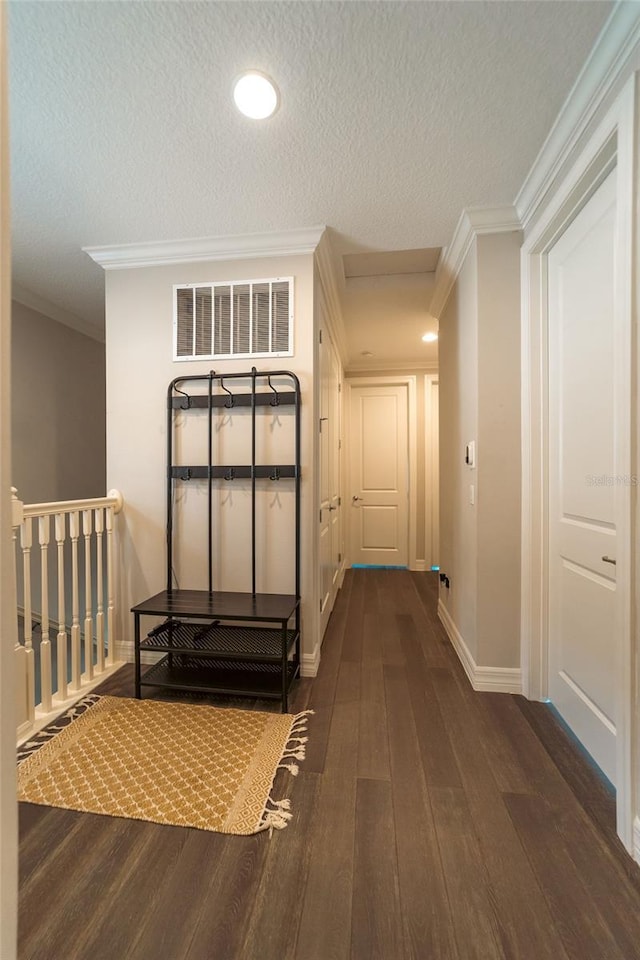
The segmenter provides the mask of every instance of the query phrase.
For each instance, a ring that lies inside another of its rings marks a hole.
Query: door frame
[[[16,695],[18,679],[15,669],[15,650],[18,644],[16,620],[15,559],[12,540],[11,471],[11,244],[10,221],[8,91],[6,63],[7,43],[7,13],[3,7],[0,11],[0,424],[0,633],[2,640],[0,655],[0,786],[2,816],[0,823],[0,860],[2,864],[2,877],[0,881],[0,956],[14,960],[17,947],[18,887],[18,813],[15,758],[17,703]]]
[[[627,83],[526,238],[522,251],[522,532],[521,629],[521,663],[525,696],[535,700],[548,700],[549,642],[548,445],[549,441],[548,298],[548,253],[560,235],[612,170],[616,170],[616,230],[618,247],[616,269],[616,339],[614,351],[616,371],[616,422],[620,429],[615,444],[615,476],[633,478],[631,453],[636,420],[632,413],[632,385],[635,381],[636,360],[633,355],[633,293],[636,280],[633,267],[637,163],[635,136],[635,76]],[[637,744],[638,706],[636,701],[632,633],[632,483],[616,485],[616,524],[619,536],[617,554],[616,635],[620,644],[615,679],[617,746],[617,831],[627,850],[632,853],[636,791],[634,763]]]
[[[409,486],[408,509],[408,565],[410,570],[424,569],[417,562],[417,463],[416,452],[417,428],[416,375],[382,376],[353,376],[345,378],[343,418],[346,455],[343,460],[343,469],[344,482],[342,498],[345,505],[350,503],[350,490],[352,485],[350,448],[351,438],[351,395],[352,387],[385,386],[406,386],[408,399],[408,480]],[[351,519],[349,519],[349,533],[345,538],[343,525],[343,542],[347,544],[347,566],[351,566]]]
[[[431,570],[433,565],[439,563],[438,551],[434,551],[434,542],[439,540],[439,516],[436,512],[436,501],[435,492],[439,490],[439,423],[435,415],[434,394],[439,393],[439,373],[424,375],[425,438],[425,556],[424,569]]]

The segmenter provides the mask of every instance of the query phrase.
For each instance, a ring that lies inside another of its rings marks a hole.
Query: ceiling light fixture
[[[279,106],[279,93],[273,81],[266,75],[258,71],[251,70],[242,74],[236,81],[234,85],[234,101],[239,111],[251,119],[265,119],[273,115]]]
[[[426,332],[422,337],[422,341],[427,343],[434,342],[438,340],[438,334],[434,332]]]

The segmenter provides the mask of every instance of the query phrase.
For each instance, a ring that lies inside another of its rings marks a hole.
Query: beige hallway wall
[[[166,460],[166,393],[169,382],[177,376],[205,374],[213,367],[218,373],[248,371],[254,363],[261,370],[290,369],[300,377],[302,396],[302,655],[312,659],[317,645],[317,586],[315,578],[317,539],[314,444],[316,434],[314,376],[313,256],[296,256],[177,264],[108,271],[106,275],[107,415],[107,473],[109,485],[121,489],[127,504],[121,524],[122,580],[120,587],[121,635],[128,643],[121,652],[128,656],[132,648],[130,606],[165,588]],[[294,357],[173,362],[173,284],[294,277],[295,353]],[[243,531],[237,540],[231,531],[226,535],[214,577],[216,589],[246,590],[248,572]],[[275,538],[264,543],[258,590],[289,593],[294,587],[281,543]],[[181,587],[206,588],[206,550],[200,537],[198,544],[190,543],[176,565]],[[206,513],[206,499],[199,484],[182,484],[180,496],[196,531]],[[235,501],[232,509],[242,514],[246,498],[240,481],[226,491]],[[290,497],[284,482],[277,492],[285,513]],[[247,512],[239,518],[244,531]]]
[[[518,669],[520,658],[520,232],[475,236],[440,317],[440,511],[441,571],[449,577],[450,589],[441,588],[441,602],[477,667]],[[476,466],[465,464],[465,447],[471,441],[475,442]]]
[[[106,436],[105,345],[14,301],[12,305],[12,392],[11,397],[13,481],[23,502],[32,503],[103,496],[106,492]]]
[[[468,488],[471,482],[478,482],[464,462],[465,445],[472,440],[477,440],[478,420],[477,400],[478,356],[477,247],[474,241],[440,318],[439,335],[440,394],[440,570],[449,577],[451,586],[447,591],[441,590],[441,599],[465,641],[473,657],[477,660],[477,636],[476,617],[477,595],[477,561],[478,555],[476,510],[469,502]]]

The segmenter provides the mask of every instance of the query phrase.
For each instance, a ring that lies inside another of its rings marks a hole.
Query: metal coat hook
[[[225,481],[232,481],[234,478],[234,472],[233,468],[229,468],[229,469],[224,477]]]
[[[277,389],[272,385],[271,381],[270,376],[267,376],[268,386],[273,391],[274,395],[270,402],[270,406],[278,406],[280,402],[279,395]]]
[[[228,394],[230,400],[226,400],[224,404],[225,408],[232,408],[234,405],[234,398],[233,394],[229,389],[224,386],[223,378],[220,376],[220,386],[223,391]]]
[[[191,406],[191,397],[187,393],[176,386],[174,386],[175,392],[182,395],[185,399],[180,405],[180,409],[189,409]]]
[[[187,467],[186,472],[187,473],[182,473],[180,477],[180,479],[184,481],[188,481],[192,479],[191,469]]]
[[[279,481],[280,477],[279,468],[275,467],[273,472],[270,477],[270,480],[275,481]]]

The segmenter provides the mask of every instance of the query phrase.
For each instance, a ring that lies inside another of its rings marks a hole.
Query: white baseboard
[[[633,857],[636,862],[640,864],[640,817],[636,817],[634,821],[633,832]]]
[[[134,645],[133,641],[126,640],[128,641],[116,641],[115,647],[115,651],[117,659],[126,662],[134,662]],[[142,654],[141,661],[151,663],[155,662],[155,658],[149,659],[144,659],[150,656],[148,654]]]
[[[468,647],[444,604],[439,599],[438,604],[438,616],[461,662],[469,680],[474,690],[478,691],[522,694],[522,677],[520,668],[509,668],[478,666],[475,661]]]
[[[135,655],[134,642],[130,640],[116,642],[115,648],[117,658],[125,662],[131,663],[135,662]],[[148,651],[142,650],[140,656],[141,665],[152,665],[158,662],[165,654],[158,651]]]
[[[431,568],[427,565],[427,560],[416,560],[414,565],[410,567],[411,570],[417,572],[425,572]]]
[[[522,677],[520,668],[495,668],[480,666],[476,666],[476,674],[473,683],[474,689],[478,691],[499,692],[513,694],[522,694]]]
[[[318,672],[320,660],[320,647],[318,645],[312,654],[302,654],[300,669],[300,676],[305,677],[312,678],[316,676]]]

